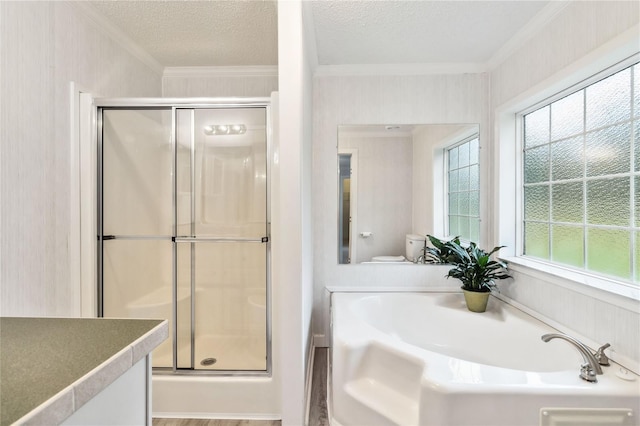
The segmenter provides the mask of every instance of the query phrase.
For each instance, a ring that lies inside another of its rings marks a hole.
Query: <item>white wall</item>
[[[282,411],[282,425],[303,425],[305,421],[305,393],[311,321],[313,257],[312,226],[311,170],[311,66],[302,23],[303,19],[302,5],[300,1],[278,2],[279,102],[279,134],[278,163],[274,168],[274,180],[278,186],[274,198],[276,216],[273,220],[273,289],[275,302],[281,309],[274,313],[274,327],[278,328],[280,339],[277,356],[279,360],[280,375],[281,379]]]
[[[207,67],[183,68],[177,67],[165,69],[162,81],[162,92],[164,97],[269,97],[271,93],[278,90],[277,66],[272,67]]]
[[[492,112],[496,121],[501,118],[495,111],[510,111],[510,105],[521,104],[527,97],[538,96],[550,87],[556,86],[558,91],[578,82],[587,76],[579,76],[583,69],[595,66],[603,69],[621,59],[615,39],[620,35],[628,34],[627,30],[636,26],[629,38],[634,46],[631,50],[640,51],[640,32],[637,26],[640,19],[640,3],[636,2],[572,2],[544,28],[498,66],[491,74],[491,90]],[[588,290],[583,286],[527,268],[514,268],[514,280],[501,284],[502,294],[554,321],[560,326],[599,345],[609,341],[612,350],[640,366],[640,302],[625,299],[597,290]],[[504,242],[504,235],[509,232],[509,219],[496,213],[492,217],[495,242]],[[498,188],[513,177],[505,175],[507,167],[494,167],[493,187]],[[512,144],[513,132],[499,132],[497,123],[492,140],[508,145]],[[500,204],[494,199],[495,212],[500,211]],[[495,160],[498,165],[500,158],[496,154]]]
[[[338,198],[337,170],[337,129],[340,124],[433,124],[480,123],[480,145],[487,145],[489,131],[488,108],[489,78],[486,74],[405,76],[330,76],[319,73],[314,79],[313,166],[314,170],[313,197],[315,208],[313,213],[315,237],[314,246],[314,333],[328,337],[328,301],[325,287],[336,289],[374,287],[378,288],[423,287],[445,286],[456,289],[457,284],[443,279],[447,270],[437,266],[395,265],[338,265],[337,256],[338,239],[337,224]],[[486,156],[489,150],[483,150],[481,155]],[[482,157],[481,162],[489,158]]]
[[[161,76],[159,71],[133,55],[104,33],[75,5],[65,2],[0,2],[0,53],[2,115],[0,119],[1,185],[1,303],[1,315],[80,316],[80,289],[71,286],[69,249],[70,227],[70,168],[70,82],[74,81],[86,90],[101,96],[161,96]]]

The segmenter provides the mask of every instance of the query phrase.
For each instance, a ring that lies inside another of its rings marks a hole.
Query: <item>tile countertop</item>
[[[60,423],[68,417],[134,365],[168,337],[168,324],[166,320],[83,318],[35,318],[1,317],[0,322],[0,426],[17,423]]]

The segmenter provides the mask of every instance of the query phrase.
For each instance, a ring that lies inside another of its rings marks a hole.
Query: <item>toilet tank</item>
[[[413,262],[422,254],[422,250],[424,247],[426,237],[422,235],[414,234],[406,234],[406,242],[405,255],[408,260]]]

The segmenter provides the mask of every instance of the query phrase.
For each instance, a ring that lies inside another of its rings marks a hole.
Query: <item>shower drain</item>
[[[218,359],[210,357],[212,358],[206,358],[204,359],[199,363],[203,366],[209,366],[214,364],[218,361],[216,360]]]

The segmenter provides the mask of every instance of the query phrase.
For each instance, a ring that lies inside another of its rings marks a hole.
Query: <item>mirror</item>
[[[340,264],[384,263],[389,262],[413,265],[414,249],[423,249],[425,234],[444,236],[446,231],[445,153],[447,149],[479,135],[479,124],[418,124],[414,125],[338,125],[338,162],[339,170],[338,193],[338,260]]]

